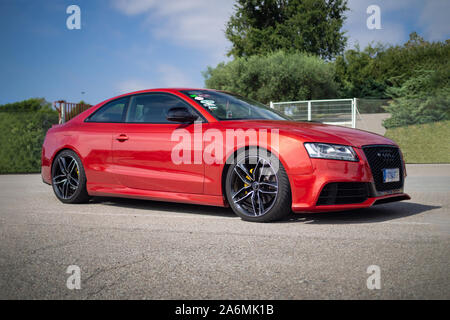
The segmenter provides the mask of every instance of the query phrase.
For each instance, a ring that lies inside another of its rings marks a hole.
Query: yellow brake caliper
[[[244,187],[248,187],[249,185],[245,183],[244,182]],[[253,169],[254,168],[250,169],[250,173],[253,173]],[[249,180],[250,180],[252,179],[248,176],[245,177]],[[249,191],[245,191],[245,194],[249,193],[247,192]]]

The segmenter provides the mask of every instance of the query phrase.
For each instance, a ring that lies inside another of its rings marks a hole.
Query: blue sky
[[[61,99],[75,102],[82,99],[90,103],[96,103],[121,93],[145,88],[186,86],[203,88],[204,82],[201,73],[209,65],[213,66],[227,59],[225,52],[230,46],[224,35],[225,24],[232,13],[234,1],[229,0],[13,0],[0,0],[0,104],[36,97],[43,97],[50,101]],[[362,47],[372,41],[399,44],[407,40],[409,32],[416,31],[427,40],[444,40],[449,38],[448,15],[450,11],[450,0],[349,0],[350,11],[344,29],[349,37],[349,47],[358,42]],[[74,3],[81,8],[81,30],[68,30],[66,26],[66,8]],[[374,4],[381,8],[381,30],[369,30],[366,25],[367,7]]]

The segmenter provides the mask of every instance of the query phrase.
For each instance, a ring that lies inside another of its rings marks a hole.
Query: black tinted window
[[[174,107],[184,107],[193,112],[190,106],[179,98],[168,94],[145,94],[132,97],[129,109],[126,118],[126,122],[137,123],[176,123],[166,119],[168,110]]]
[[[123,122],[123,114],[129,99],[128,97],[120,99],[115,100],[106,104],[97,111],[91,116],[89,117],[88,122],[97,122],[110,123]]]

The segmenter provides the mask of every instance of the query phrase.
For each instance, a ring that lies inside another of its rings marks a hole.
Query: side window
[[[127,98],[123,98],[109,102],[103,106],[87,119],[88,122],[115,123],[123,122],[123,117],[129,98],[130,97],[125,97]]]
[[[133,123],[176,123],[166,119],[168,110],[174,107],[185,107],[193,113],[196,114],[189,105],[179,98],[176,97],[169,94],[162,94],[157,93],[153,94],[145,94],[133,96],[126,116],[126,122]]]

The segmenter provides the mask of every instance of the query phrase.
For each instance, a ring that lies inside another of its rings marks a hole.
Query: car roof
[[[124,94],[125,95],[133,94],[137,93],[141,93],[159,91],[173,92],[178,91],[193,91],[197,90],[208,91],[216,91],[215,89],[197,88],[176,87],[174,88],[159,88],[147,89],[131,92]]]
[[[176,88],[160,88],[146,89],[135,91],[124,93],[119,95],[102,101],[94,105],[95,107],[101,105],[103,105],[109,102],[120,98],[125,97],[130,95],[139,94],[150,92],[171,92],[173,93],[181,91],[201,90],[204,91],[219,91],[214,89],[196,88],[186,88],[178,87]]]

